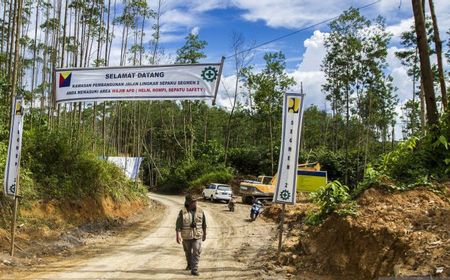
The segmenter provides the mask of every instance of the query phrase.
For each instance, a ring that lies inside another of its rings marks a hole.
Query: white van
[[[225,184],[214,183],[210,183],[203,191],[202,194],[204,199],[210,199],[211,201],[212,202],[216,200],[223,200],[227,202],[229,202],[232,196],[232,191],[230,186]]]

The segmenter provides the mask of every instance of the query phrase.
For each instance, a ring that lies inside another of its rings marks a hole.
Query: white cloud
[[[301,83],[303,83],[303,91],[306,93],[305,102],[306,107],[312,104],[318,105],[321,109],[325,101],[324,95],[321,90],[321,86],[325,82],[325,78],[324,74],[321,70],[321,63],[326,53],[324,45],[324,40],[327,33],[320,32],[319,30],[316,30],[311,37],[304,41],[305,50],[302,61],[296,70],[289,74],[296,80],[297,84],[292,90],[299,92]]]
[[[192,28],[190,32],[191,34],[198,35],[200,30],[201,29],[197,26],[196,26]]]
[[[187,1],[192,10],[200,12],[202,12],[217,9],[221,9],[225,8],[229,5],[228,1],[220,0],[207,0],[209,1],[201,0],[190,0],[192,1]]]
[[[168,10],[162,13],[160,21],[161,25],[160,31],[163,33],[168,32],[174,32],[183,31],[187,33],[186,31],[200,24],[201,22],[200,18],[194,15],[188,13],[182,10],[172,9],[173,10]]]
[[[187,34],[169,33],[161,33],[159,42],[162,43],[167,43],[183,41]]]
[[[231,3],[236,7],[245,10],[243,17],[246,20],[254,22],[260,20],[265,21],[269,27],[276,27],[299,28],[314,23],[319,22],[338,14],[349,6],[346,2],[350,1],[331,0],[319,2],[314,0],[290,1],[256,0],[232,0]]]
[[[399,43],[400,41],[400,37],[403,32],[407,32],[411,30],[411,27],[414,23],[414,21],[412,17],[410,18],[405,19],[401,20],[398,24],[387,26],[386,31],[392,33],[393,37],[392,39],[394,43]]]
[[[396,93],[398,97],[401,102],[412,97],[412,89],[413,85],[412,78],[407,75],[407,68],[401,64],[400,60],[395,56],[395,52],[402,50],[396,47],[389,47],[388,52],[387,61],[389,62],[387,71],[390,73],[394,80],[393,79],[394,84],[397,89]]]
[[[235,87],[236,77],[235,75],[232,75],[228,76],[223,76],[221,80],[221,83],[219,87],[218,94],[216,100],[217,105],[227,108],[229,111],[232,107],[232,104],[233,100]]]
[[[301,71],[319,71],[323,60],[326,54],[326,51],[324,45],[324,41],[327,34],[320,31],[316,30],[311,37],[304,41],[305,52],[303,56],[302,62],[299,69]]]

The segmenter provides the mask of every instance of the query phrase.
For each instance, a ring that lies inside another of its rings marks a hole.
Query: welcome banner
[[[223,59],[221,63],[211,64],[169,65],[126,67],[75,68],[57,69],[54,74],[54,95],[56,103],[71,102],[126,100],[200,100],[215,99],[223,66]]]
[[[278,177],[275,194],[272,202],[284,204],[296,204],[297,175],[298,163],[298,156],[302,123],[302,111],[304,96],[304,94],[286,93],[284,97],[283,108],[283,121],[280,156],[278,170]]]

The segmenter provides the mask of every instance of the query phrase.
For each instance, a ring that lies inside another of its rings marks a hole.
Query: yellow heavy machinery
[[[242,197],[243,203],[252,203],[253,199],[272,200],[275,191],[277,180],[277,173],[273,176],[258,176],[258,180],[245,180],[240,183],[239,193]],[[314,163],[306,163],[298,165],[297,178],[297,190],[311,192],[326,184],[327,180],[327,176],[326,171],[320,171],[320,164],[316,162]]]

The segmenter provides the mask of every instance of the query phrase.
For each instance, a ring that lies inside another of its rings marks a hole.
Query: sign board
[[[10,196],[15,197],[17,193],[17,189],[16,187],[19,171],[21,151],[22,142],[23,120],[24,111],[23,108],[23,97],[15,96],[13,102],[11,113],[11,124],[9,142],[6,164],[5,168],[4,185],[4,192],[6,196]]]
[[[284,204],[296,204],[297,177],[298,161],[298,156],[302,123],[302,111],[304,96],[304,94],[286,93],[284,97],[283,108],[283,112],[281,144],[278,172],[278,178],[276,186],[276,190],[274,195],[273,202]]]
[[[139,171],[140,164],[142,163],[143,159],[142,157],[107,157],[107,161],[114,163],[117,166],[123,170],[125,175],[130,179],[136,179],[138,175]]]
[[[220,80],[223,63],[222,59],[222,63],[210,64],[170,65],[128,67],[73,68],[57,69],[54,73],[54,95],[56,103],[69,102],[109,101],[118,100],[203,100],[215,98]]]
[[[316,171],[302,170],[298,170],[297,173],[297,191],[304,192],[312,192],[316,191],[321,187],[326,185],[327,183],[327,172],[325,171]]]

